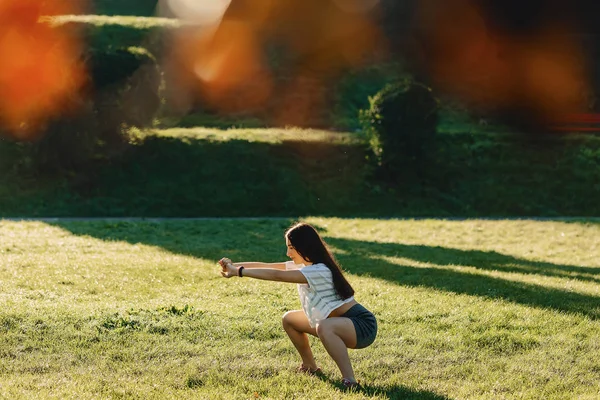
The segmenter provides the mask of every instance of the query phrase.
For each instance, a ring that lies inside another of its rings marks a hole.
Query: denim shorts
[[[360,304],[356,304],[350,308],[347,312],[340,316],[348,318],[352,321],[355,328],[357,339],[357,344],[355,348],[358,349],[365,348],[374,342],[377,334],[377,322],[375,316],[363,306]]]

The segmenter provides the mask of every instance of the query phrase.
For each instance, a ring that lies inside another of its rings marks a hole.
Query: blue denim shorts
[[[347,312],[340,316],[348,318],[352,321],[355,328],[357,339],[357,344],[355,348],[358,349],[365,348],[373,343],[377,334],[377,321],[373,313],[360,304],[356,304],[350,308]]]

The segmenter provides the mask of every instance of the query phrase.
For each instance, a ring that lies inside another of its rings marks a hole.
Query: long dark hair
[[[328,267],[332,274],[333,282],[335,290],[340,298],[344,300],[354,295],[354,290],[344,276],[341,268],[329,250],[327,246],[314,227],[305,223],[297,223],[291,227],[286,231],[285,236],[297,252],[305,259],[313,264],[322,263]]]

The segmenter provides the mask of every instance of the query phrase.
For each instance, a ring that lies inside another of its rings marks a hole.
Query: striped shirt
[[[298,284],[298,289],[301,305],[308,319],[310,326],[314,328],[319,321],[327,318],[332,311],[345,304],[354,300],[353,296],[344,300],[340,298],[335,290],[331,271],[325,264],[321,263],[307,266],[297,265],[292,262],[286,262],[286,269],[299,269],[306,278],[308,284]]]

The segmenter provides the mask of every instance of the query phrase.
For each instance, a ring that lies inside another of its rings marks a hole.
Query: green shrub
[[[115,50],[103,51],[92,50],[88,57],[88,70],[94,87],[99,88],[104,88],[122,82],[132,75],[136,70],[140,68],[145,61],[152,60],[152,56],[142,49],[119,49]]]
[[[156,60],[149,52],[142,48],[131,48],[105,52],[100,50],[92,53],[89,60],[90,70],[93,86],[94,113],[102,123],[108,122],[111,126],[111,131],[114,131],[112,125],[131,127],[146,127],[151,125],[161,105],[161,98],[160,91],[162,84],[161,72]]]
[[[160,90],[163,86],[161,72],[154,54],[160,54],[165,31],[178,25],[168,20],[149,18],[81,16],[61,16],[44,20],[57,29],[68,30],[82,38],[87,45],[86,50],[82,55],[88,71],[88,85],[70,101],[74,106],[71,112],[58,116],[43,126],[35,127],[40,139],[33,143],[23,145],[26,154],[21,165],[27,169],[70,176],[84,174],[99,163],[109,161],[127,149],[130,140],[127,133],[131,127],[146,127],[153,123],[162,102]]]
[[[151,124],[158,111],[161,101],[159,91],[161,83],[159,69],[154,58],[142,48],[131,48],[126,50],[110,51],[93,51],[88,54],[87,63],[91,78],[90,87],[80,97],[76,113],[59,117],[48,124],[41,139],[31,146],[32,158],[37,169],[46,172],[83,172],[103,161],[107,161],[124,151],[128,147],[129,139],[126,133],[130,127],[143,127]]]
[[[369,106],[369,98],[374,95],[388,82],[399,79],[403,74],[402,66],[394,63],[384,64],[384,63],[367,66],[359,69],[346,71],[335,84],[334,103],[332,112],[334,113],[333,119],[335,128],[345,131],[356,131],[360,130],[361,126],[359,115],[360,110]]]
[[[409,79],[400,82],[386,85],[383,89],[370,99],[370,109],[362,110],[360,116],[364,129],[368,136],[371,149],[381,170],[393,177],[400,173],[413,172],[421,172],[426,164],[432,148],[438,122],[438,114],[439,104],[429,88]]]
[[[120,15],[143,16],[151,16],[155,15],[158,0],[92,0],[92,12],[101,15]]]
[[[81,38],[88,47],[92,49],[107,51],[132,47],[143,47],[156,56],[161,53],[172,30],[181,26],[176,19],[156,18],[120,17],[86,15],[70,15],[50,18],[48,22],[53,26],[71,30],[74,34]]]

